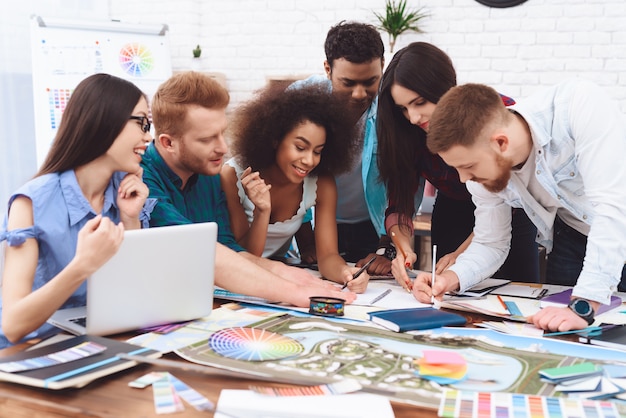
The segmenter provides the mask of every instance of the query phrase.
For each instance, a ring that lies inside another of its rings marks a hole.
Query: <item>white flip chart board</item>
[[[168,79],[172,73],[168,33],[168,26],[164,24],[152,25],[129,24],[113,21],[75,21],[45,18],[34,15],[31,19],[31,34],[33,77],[34,109],[37,161],[38,167],[42,164],[56,133],[65,106],[73,90],[80,81],[94,73],[107,73],[131,81],[150,97],[162,82]]]

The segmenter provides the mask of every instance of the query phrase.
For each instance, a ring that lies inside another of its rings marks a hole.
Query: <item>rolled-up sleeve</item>
[[[475,216],[474,236],[470,245],[458,258],[456,263],[449,269],[458,275],[461,293],[496,272],[504,262],[509,253],[511,237],[511,207],[501,198],[489,192],[480,184],[469,181],[466,186],[472,195],[472,199],[476,207]]]

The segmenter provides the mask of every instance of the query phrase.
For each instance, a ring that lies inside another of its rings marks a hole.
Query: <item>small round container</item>
[[[344,299],[320,296],[314,296],[310,298],[310,304],[309,313],[312,314],[322,316],[331,316],[335,317],[344,315],[344,307],[345,301]]]

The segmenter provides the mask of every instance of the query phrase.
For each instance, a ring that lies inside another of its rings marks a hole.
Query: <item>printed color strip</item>
[[[505,393],[493,393],[462,391],[446,389],[441,399],[438,415],[444,418],[480,418],[485,417],[508,418],[620,418],[616,405],[607,401],[596,401],[580,399],[547,397],[532,395]]]

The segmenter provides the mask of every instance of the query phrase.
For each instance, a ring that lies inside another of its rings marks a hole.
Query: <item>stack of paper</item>
[[[550,383],[560,383],[572,380],[587,379],[593,376],[598,376],[602,375],[603,371],[602,367],[598,365],[588,362],[573,365],[561,367],[545,369],[540,370],[539,373],[542,381]]]
[[[280,417],[291,418],[295,416],[317,418],[360,418],[364,417],[393,418],[394,414],[389,400],[383,396],[370,394],[358,394],[319,396],[267,396],[245,390],[229,390],[223,389],[220,394],[215,418],[247,417],[252,418]]]
[[[555,391],[566,393],[570,396],[575,396],[579,398],[598,400],[610,398],[625,393],[624,384],[624,379],[619,377],[625,375],[624,370],[609,370],[605,371],[603,367],[588,362],[567,366],[541,370],[539,372],[542,381],[555,384]]]
[[[503,297],[500,298],[496,295],[488,295],[478,298],[447,297],[442,301],[435,300],[435,306],[450,309],[480,313],[484,315],[509,319],[509,320],[525,322],[525,318],[538,312],[540,308],[538,300],[521,298]],[[511,312],[511,308],[508,306],[512,301],[515,307],[515,313]]]
[[[492,278],[488,278],[481,281],[472,287],[459,295],[470,296],[483,296],[501,287],[506,285],[512,281],[505,279]]]

